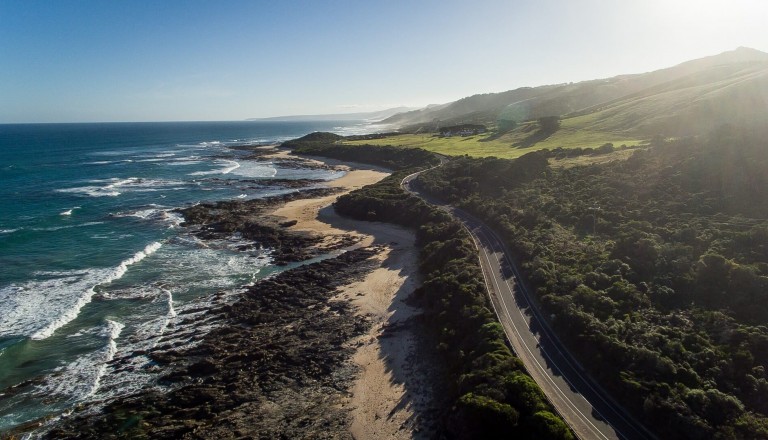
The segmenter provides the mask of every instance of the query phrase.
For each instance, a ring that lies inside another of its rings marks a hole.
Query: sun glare
[[[657,10],[666,17],[685,23],[715,24],[719,22],[751,18],[758,16],[766,17],[768,10],[768,2],[757,0],[679,0],[665,1],[655,1]]]

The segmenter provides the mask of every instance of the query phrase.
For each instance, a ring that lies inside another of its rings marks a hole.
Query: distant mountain
[[[366,121],[377,122],[390,117],[396,114],[413,110],[411,107],[398,107],[379,111],[335,114],[311,115],[303,115],[281,116],[265,118],[249,118],[248,121]]]
[[[560,116],[564,118],[581,118],[570,122],[571,127],[583,126],[594,131],[620,132],[637,136],[652,136],[657,134],[684,135],[725,123],[750,124],[768,122],[768,53],[743,47],[725,53],[686,62],[676,66],[648,73],[627,75],[575,83],[521,88],[500,93],[474,95],[444,105],[396,114],[382,122],[405,127],[408,131],[464,123],[478,123],[495,125],[501,121],[512,120],[517,123],[545,116]]]

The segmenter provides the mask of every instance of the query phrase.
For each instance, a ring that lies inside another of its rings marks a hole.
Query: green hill
[[[448,104],[394,115],[382,122],[400,126],[402,131],[408,133],[434,132],[441,126],[468,123],[481,123],[501,130],[486,141],[523,145],[535,128],[529,123],[544,116],[561,116],[562,130],[527,146],[548,147],[593,146],[617,140],[646,139],[656,136],[675,137],[696,134],[724,123],[747,126],[768,122],[768,54],[753,49],[739,48],[718,55],[690,61],[673,67],[652,72],[567,84],[522,88],[500,93],[474,95]],[[504,130],[512,125],[515,129]]]

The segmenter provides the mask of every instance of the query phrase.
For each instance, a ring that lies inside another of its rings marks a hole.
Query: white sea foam
[[[14,229],[0,229],[0,234],[10,234],[15,232],[19,230],[18,228]]]
[[[269,260],[253,258],[254,252],[231,252],[245,242],[234,238],[209,242],[214,248],[194,246],[200,239],[185,235],[167,243],[168,249],[151,262],[163,276],[163,281],[116,288],[98,289],[100,295],[107,299],[132,300],[136,307],[129,316],[124,316],[120,319],[127,327],[118,329],[105,322],[101,335],[114,334],[106,339],[106,344],[72,362],[68,362],[46,379],[36,392],[34,397],[95,403],[94,408],[98,408],[116,399],[122,399],[149,388],[160,387],[156,381],[166,370],[152,362],[151,353],[191,348],[201,343],[206,334],[223,324],[218,314],[208,312],[220,305],[233,303],[240,295],[242,285],[249,281],[244,275],[254,277]],[[97,337],[92,330],[78,332],[87,341]],[[49,276],[63,275],[69,272],[48,272]]]
[[[121,348],[114,358],[122,366],[112,370],[101,377],[100,386],[94,398],[101,402],[107,402],[111,400],[132,395],[155,385],[155,379],[164,372],[143,352],[161,352],[171,346],[176,350],[188,349],[200,344],[205,335],[223,323],[216,317],[207,315],[206,311],[222,303],[231,301],[224,295],[210,295],[179,306],[179,312],[184,314],[186,324],[169,326],[176,316],[176,309],[170,308],[164,316],[149,320],[137,325],[134,333],[128,336],[121,343]],[[167,294],[169,306],[173,300],[172,296]],[[169,390],[164,388],[165,393]]]
[[[223,167],[215,170],[195,172],[188,174],[194,176],[209,175],[224,174],[228,174],[237,169],[242,165],[236,161],[224,159],[216,160],[216,163],[226,165]]]
[[[155,192],[161,190],[182,190],[187,183],[179,180],[157,179],[132,177],[125,179],[103,179],[89,180],[88,183],[108,183],[102,186],[89,185],[78,187],[57,189],[56,192],[79,194],[94,197],[117,196],[124,192]]]
[[[67,188],[61,189],[57,189],[56,192],[81,194],[86,195],[92,197],[113,197],[118,196],[121,194],[119,191],[108,189],[104,187],[88,186],[84,186],[82,187]]]
[[[33,228],[29,228],[29,230],[38,231],[59,231],[57,230],[76,228],[97,225],[105,223],[101,221],[93,221],[91,222],[86,222],[72,225],[56,226],[52,227],[36,228],[38,227]]]
[[[130,258],[121,262],[119,266],[114,271],[112,275],[106,280],[100,284],[105,284],[121,278],[127,271],[129,266],[139,262],[148,256],[156,252],[162,245],[158,242],[153,242],[145,247],[145,249],[136,253]]]
[[[56,189],[57,192],[69,193],[84,194],[92,197],[117,196],[121,194],[117,189],[123,186],[139,180],[138,178],[132,177],[127,179],[117,179],[117,178],[108,180],[110,183],[104,186],[87,186],[70,188]],[[102,181],[91,181],[95,183]]]
[[[184,220],[183,216],[179,213],[174,211],[173,208],[162,208],[158,205],[153,204],[154,207],[127,212],[123,212],[112,215],[118,217],[135,217],[144,220],[163,222],[167,224],[169,228],[174,228],[180,225]]]
[[[60,213],[60,215],[65,216],[71,216],[74,210],[76,209],[80,209],[82,207],[78,206],[74,206],[76,207],[71,208]]]
[[[150,219],[155,218],[165,211],[154,208],[145,209],[132,212],[126,215],[128,216],[135,217],[143,219]],[[122,216],[121,214],[117,216]]]
[[[233,171],[232,174],[238,176],[252,178],[273,177],[277,174],[277,170],[272,163],[268,163],[252,161],[242,161],[240,167]]]
[[[47,377],[45,381],[36,387],[35,394],[48,397],[54,396],[72,401],[79,401],[95,394],[99,388],[102,377],[106,374],[108,363],[114,358],[117,351],[117,345],[116,340],[125,326],[121,323],[107,319],[100,330],[101,336],[106,339],[106,343],[101,349],[83,356],[55,370],[53,374]]]
[[[142,162],[140,163],[149,162],[161,162],[169,160],[165,158],[160,158],[154,157],[156,158],[138,159],[134,161],[137,162]]]
[[[163,319],[159,334],[164,334],[167,328],[177,315],[177,313],[174,307],[174,301],[172,291],[163,287],[160,287],[160,290],[166,295],[167,311],[165,316]]]
[[[107,268],[57,272],[40,272],[36,274],[40,279],[20,284],[13,284],[0,288],[0,336],[28,336],[34,339],[44,339],[50,337],[58,329],[75,319],[83,307],[91,301],[95,293],[95,288],[121,278],[127,271],[129,266],[137,263],[158,250],[161,246],[159,242],[154,242],[113,268]]]
[[[119,337],[124,325],[118,322],[110,320],[106,320],[106,327],[105,331],[108,338],[108,342],[106,348],[102,351],[103,356],[102,361],[98,367],[95,378],[89,391],[86,395],[86,397],[94,394],[98,390],[100,382],[106,371],[108,362],[114,359],[117,349],[116,339]]]
[[[176,318],[177,314],[174,308],[172,292],[168,289],[162,288],[163,291],[167,294],[167,298],[168,310],[167,315],[169,319]]]
[[[198,160],[176,160],[178,161],[168,162],[167,165],[174,166],[183,166],[194,165],[202,163],[202,161]]]

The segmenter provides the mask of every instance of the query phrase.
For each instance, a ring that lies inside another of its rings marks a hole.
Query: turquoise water
[[[316,131],[365,132],[364,123],[318,122],[247,122],[0,125],[0,431],[42,416],[57,415],[82,401],[107,401],[151,385],[156,373],[147,358],[130,354],[157,345],[160,337],[177,338],[180,343],[190,343],[189,334],[205,333],[207,322],[202,318],[193,329],[182,329],[177,323],[179,314],[194,318],[196,311],[235,295],[240,287],[277,270],[269,264],[269,250],[238,252],[239,238],[202,243],[178,225],[182,218],[171,210],[203,201],[256,198],[292,190],[252,184],[277,179],[333,179],[342,176],[338,171],[286,168],[277,163],[246,159],[247,153],[227,147],[244,144],[269,144]],[[120,358],[124,367],[113,368]]]

